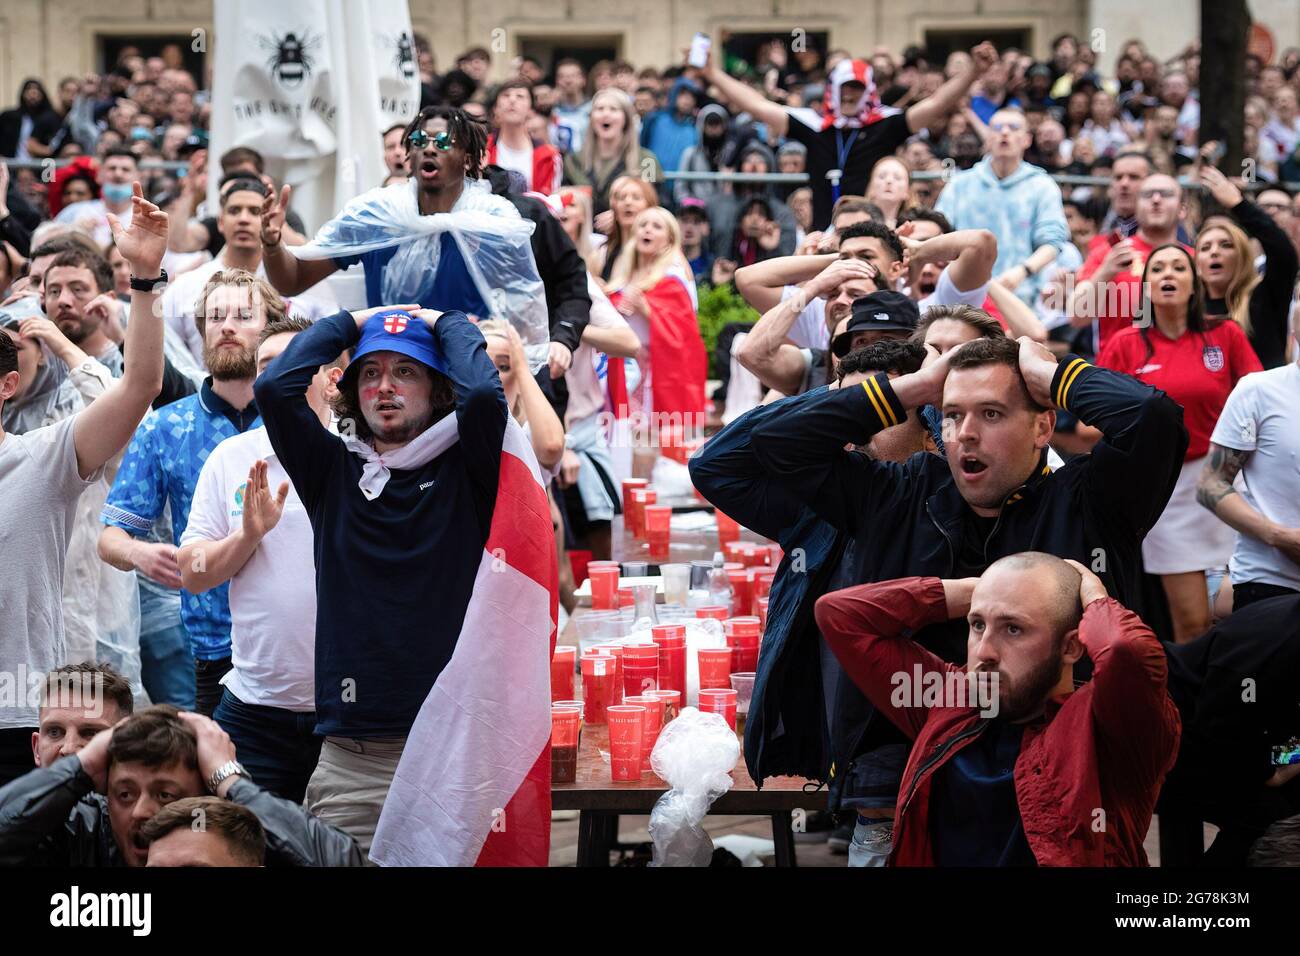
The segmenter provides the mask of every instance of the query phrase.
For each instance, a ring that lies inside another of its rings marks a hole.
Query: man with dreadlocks
[[[542,345],[549,338],[545,296],[529,244],[533,228],[506,199],[495,195],[482,177],[481,160],[487,141],[486,126],[462,110],[446,107],[423,108],[402,134],[412,179],[360,195],[321,228],[313,242],[290,251],[280,239],[291,188],[286,184],[279,196],[269,195],[263,204],[261,233],[267,277],[282,294],[293,295],[358,262],[363,263],[368,306],[411,302],[438,311],[458,310],[474,316],[510,318],[527,345]]]

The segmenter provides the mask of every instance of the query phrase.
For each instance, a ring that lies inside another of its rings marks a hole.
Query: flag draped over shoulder
[[[553,525],[543,477],[524,431],[511,418],[504,434],[496,505],[471,598],[451,660],[437,678],[414,723],[380,817],[370,856],[376,863],[389,866],[544,866],[548,864],[551,808],[550,773],[550,670],[557,616],[558,577]]]
[[[702,424],[706,403],[707,356],[700,332],[694,305],[682,279],[669,273],[652,288],[643,292],[650,314],[650,386],[654,416],[661,422],[677,419],[680,427],[690,428],[692,424]],[[619,413],[614,393],[616,387],[625,387],[621,374],[617,382],[612,375],[610,381],[611,399]],[[609,298],[617,305],[621,300],[621,293],[616,292]]]

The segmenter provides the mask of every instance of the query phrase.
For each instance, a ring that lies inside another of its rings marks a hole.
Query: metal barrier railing
[[[812,180],[807,173],[771,173],[676,171],[663,171],[663,177],[670,181],[806,185]],[[71,159],[54,159],[22,160],[0,156],[0,160],[12,169],[59,169],[72,163]],[[1057,184],[1076,186],[1109,186],[1112,177],[1056,173],[1048,173]],[[188,162],[150,159],[140,163],[140,168],[145,171],[182,172],[188,168]],[[1293,193],[1300,192],[1300,182],[1269,182],[1257,180],[1246,184],[1247,192],[1256,192],[1272,188],[1283,188]],[[910,174],[913,181],[948,180],[961,170],[943,169],[915,171]],[[1205,188],[1198,181],[1186,176],[1179,176],[1178,180],[1184,188],[1198,190]]]

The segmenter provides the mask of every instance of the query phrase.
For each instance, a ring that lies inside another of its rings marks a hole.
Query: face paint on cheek
[[[368,402],[372,402],[378,393],[378,386],[374,385],[362,386],[360,394],[363,399]]]

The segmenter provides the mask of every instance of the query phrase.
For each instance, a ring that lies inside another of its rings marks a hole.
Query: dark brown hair
[[[331,405],[338,419],[340,433],[347,432],[368,443],[374,436],[364,416],[358,393],[358,372],[351,374],[345,374],[338,384],[336,397],[332,400]],[[449,378],[425,365],[431,379],[431,394],[430,399],[432,410],[431,425],[455,409],[455,393]]]
[[[121,716],[130,716],[134,709],[134,699],[130,685],[126,678],[107,664],[85,661],[80,663],[63,665],[50,671],[46,676],[42,689],[41,707],[48,706],[50,694],[57,691],[71,682],[74,675],[88,675],[91,679],[102,678],[102,686],[96,692],[101,692],[104,700],[113,702],[117,707]]]
[[[46,272],[47,278],[49,272],[58,267],[66,267],[85,268],[91,272],[99,294],[114,289],[112,269],[106,258],[98,253],[79,246],[73,246],[58,254],[50,264]]]
[[[136,762],[154,768],[178,762],[188,769],[198,770],[197,741],[194,733],[178,716],[178,709],[171,705],[157,704],[134,714],[115,729],[109,747],[109,765],[119,762]]]
[[[1018,342],[1000,334],[997,338],[979,338],[963,344],[950,352],[949,370],[975,368],[990,365],[1003,365],[1012,369],[1024,400],[1029,409],[1036,413],[1048,410],[1036,402],[1031,396],[1020,372],[1019,361],[1020,346]]]
[[[142,825],[140,833],[144,843],[150,844],[183,827],[215,833],[223,839],[234,856],[250,866],[261,866],[264,861],[266,845],[265,830],[254,812],[243,806],[214,796],[185,797],[169,803]]]

